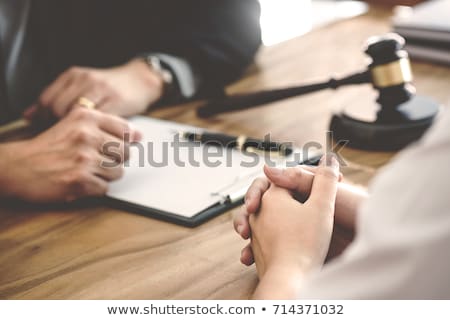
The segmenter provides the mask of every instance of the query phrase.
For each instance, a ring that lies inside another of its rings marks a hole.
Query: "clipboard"
[[[200,212],[192,218],[184,217],[173,213],[167,212],[133,203],[119,200],[108,197],[107,200],[110,206],[125,211],[171,223],[185,227],[194,228],[226,212],[243,204],[243,198],[239,201],[227,204],[218,203]]]
[[[247,156],[235,149],[225,149],[215,146],[201,145],[197,143],[177,140],[177,133],[181,131],[202,132],[207,130],[172,122],[138,116],[130,118],[130,123],[143,133],[143,139],[139,146],[131,146],[130,151],[130,160],[124,164],[124,174],[123,178],[111,184],[106,199],[108,204],[112,207],[187,227],[195,227],[225,212],[242,204],[246,191],[253,180],[262,174],[262,168],[265,162],[263,155],[259,156],[253,155]],[[206,161],[205,154],[212,154],[216,156]],[[182,142],[183,149],[177,150],[176,143]],[[281,163],[288,159],[284,158],[276,160]],[[320,158],[308,160],[312,163]],[[220,162],[220,166],[211,166],[212,162],[216,165]],[[301,161],[307,162],[308,158]]]

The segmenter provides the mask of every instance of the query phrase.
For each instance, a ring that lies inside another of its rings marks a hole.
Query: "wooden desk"
[[[257,280],[254,268],[246,268],[239,263],[240,251],[244,244],[232,230],[231,211],[195,229],[189,229],[105,207],[33,208],[18,204],[1,203],[0,210],[0,298],[17,299],[235,299],[248,298],[255,287]],[[389,31],[388,12],[376,10],[365,16],[333,25],[313,32],[303,37],[260,51],[257,67],[252,68],[244,79],[229,89],[234,92],[288,85],[326,78],[331,72],[345,74],[364,67],[366,58],[361,52],[362,45],[369,36]],[[210,121],[198,119],[195,115],[196,103],[150,112],[151,116],[215,129],[234,134],[243,133],[253,136],[262,136],[270,132],[275,139],[294,142],[299,145],[312,141],[324,142],[329,119],[333,108],[356,102],[363,104],[368,102],[367,96],[372,94],[370,87],[341,89],[335,93],[328,91],[285,101],[248,111],[220,116]],[[431,95],[444,104],[450,100],[450,69],[422,63],[413,63],[417,87],[424,94]],[[344,151],[349,166],[343,169],[349,181],[366,185],[378,167],[386,163],[392,155],[388,153],[371,153],[348,149]]]

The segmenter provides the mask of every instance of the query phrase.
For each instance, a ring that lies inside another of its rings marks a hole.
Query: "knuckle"
[[[38,100],[39,105],[44,106],[49,106],[50,102],[49,96],[48,95],[44,93],[44,94],[39,97]]]
[[[239,234],[238,228],[239,226],[243,226],[248,225],[248,220],[249,216],[250,215],[246,214],[246,210],[243,206],[237,210],[233,215],[233,222],[234,228]]]
[[[250,187],[247,192],[248,197],[254,197],[259,195],[267,190],[268,184],[268,180],[262,177],[255,179],[254,181]]]
[[[57,104],[56,104],[52,107],[51,112],[55,117],[59,118],[63,118],[65,115],[65,110],[64,110],[60,108],[59,109]]]
[[[76,154],[74,158],[75,162],[78,164],[83,166],[88,164],[92,162],[93,160],[93,158],[90,153],[84,150],[79,150]]]
[[[81,79],[89,83],[95,83],[97,82],[97,78],[95,72],[87,70],[85,70],[81,72]]]
[[[92,137],[90,131],[83,127],[81,128],[77,128],[73,134],[72,137],[74,142],[77,143],[84,144],[88,144],[92,139]]]
[[[82,68],[78,66],[73,66],[69,68],[66,72],[68,74],[77,74],[82,72]]]
[[[260,178],[255,179],[254,183],[254,187],[263,188],[267,183],[267,179],[262,177],[258,177]]]
[[[88,73],[85,71],[80,71],[77,73],[77,77],[79,77],[79,79],[83,82],[87,82],[88,80]]]
[[[70,192],[79,196],[84,195],[88,181],[88,175],[85,171],[77,169],[69,172],[64,178],[64,182]]]

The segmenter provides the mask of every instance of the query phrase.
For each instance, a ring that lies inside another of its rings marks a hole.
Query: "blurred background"
[[[269,46],[288,40],[306,33],[316,27],[322,26],[340,19],[347,18],[365,13],[368,8],[367,3],[361,1],[337,0],[259,0],[262,8],[261,23],[264,45]],[[375,4],[392,6],[395,5],[412,5],[417,4],[421,0],[373,0],[368,2]]]

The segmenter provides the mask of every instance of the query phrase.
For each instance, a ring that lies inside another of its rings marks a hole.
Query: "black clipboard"
[[[114,208],[148,217],[191,228],[196,227],[225,212],[237,207],[243,203],[243,198],[231,203],[218,203],[200,212],[194,216],[189,218],[168,212],[149,207],[144,206],[129,202],[106,197],[107,204]],[[309,165],[314,166],[318,164],[322,156],[315,156],[300,163],[300,165]]]

